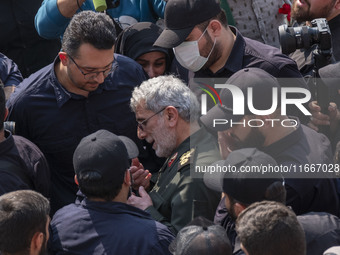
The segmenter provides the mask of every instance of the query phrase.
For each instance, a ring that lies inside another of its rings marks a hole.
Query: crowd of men
[[[290,56],[284,55],[277,46],[277,37],[261,33],[274,30],[261,17],[261,1],[255,1],[252,7],[241,1],[226,1],[222,10],[220,0],[154,0],[150,4],[145,1],[106,1],[108,10],[97,13],[93,0],[44,0],[35,14],[35,27],[39,35],[47,39],[61,40],[61,48],[52,62],[29,75],[21,75],[19,66],[5,55],[0,54],[0,254],[223,254],[270,255],[291,254],[298,255],[339,254],[340,238],[340,214],[339,123],[340,63],[332,63],[316,71],[320,77],[315,84],[324,83],[328,93],[325,107],[304,76],[311,64],[312,49],[299,49]],[[340,0],[293,0],[291,16],[300,25],[319,17],[328,20],[333,48],[333,61],[338,60]],[[242,32],[251,33],[243,23],[242,6],[253,9],[259,25],[251,31],[257,40],[246,37]],[[228,20],[235,20],[236,27],[229,24]],[[275,24],[284,18],[275,16]]]

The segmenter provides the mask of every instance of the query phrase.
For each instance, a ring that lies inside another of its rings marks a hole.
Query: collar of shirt
[[[52,68],[50,76],[50,83],[54,90],[56,97],[58,107],[61,108],[69,99],[80,100],[85,99],[85,97],[84,96],[73,93],[66,90],[63,86],[58,80],[55,73],[54,68],[55,65],[60,62],[59,57],[56,57],[52,66]],[[116,54],[114,56],[117,62],[118,68],[117,66],[116,70],[107,77],[105,79],[103,83],[99,85],[99,87],[94,91],[89,93],[89,97],[94,94],[101,94],[103,90],[117,90],[118,88],[118,84],[114,82],[117,78],[116,76],[118,75],[117,70],[118,72],[119,68],[118,58]]]
[[[89,200],[88,198],[84,198],[80,203],[80,205],[84,208],[91,210],[102,212],[109,214],[120,214],[124,213],[136,216],[136,217],[148,219],[152,219],[149,213],[145,211],[139,209],[133,206],[131,206],[125,203],[119,202],[110,201],[106,202],[96,201]]]

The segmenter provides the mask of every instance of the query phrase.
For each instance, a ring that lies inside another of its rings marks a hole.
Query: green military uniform
[[[214,162],[220,160],[220,156],[216,139],[203,128],[196,132],[180,144],[170,157],[166,161],[159,173],[157,181],[149,194],[153,202],[153,206],[148,207],[146,211],[150,213],[153,218],[169,227],[175,234],[188,223],[196,217],[201,216],[213,220],[218,203],[220,199],[220,194],[207,188],[203,181],[203,173],[200,179],[190,177],[190,166],[200,165],[201,166],[208,166]]]

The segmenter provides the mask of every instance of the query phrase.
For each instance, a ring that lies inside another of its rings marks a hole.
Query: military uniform
[[[208,166],[214,162],[220,160],[220,156],[216,139],[203,128],[196,132],[181,143],[167,160],[160,170],[157,181],[149,194],[153,202],[153,206],[148,207],[146,211],[150,213],[153,218],[169,227],[175,234],[188,223],[196,217],[201,216],[213,220],[214,214],[220,199],[220,194],[207,188],[203,182],[203,172],[201,178],[192,178],[190,174],[190,166]]]

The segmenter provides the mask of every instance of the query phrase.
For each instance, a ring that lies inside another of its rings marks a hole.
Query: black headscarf
[[[149,22],[140,22],[130,26],[122,31],[119,35],[116,41],[115,46],[115,52],[129,57],[135,60],[140,56],[146,53],[156,51],[162,52],[166,54],[167,70],[168,70],[172,58],[171,55],[171,49],[167,49],[155,46],[152,46],[162,31],[162,28],[153,23]]]

